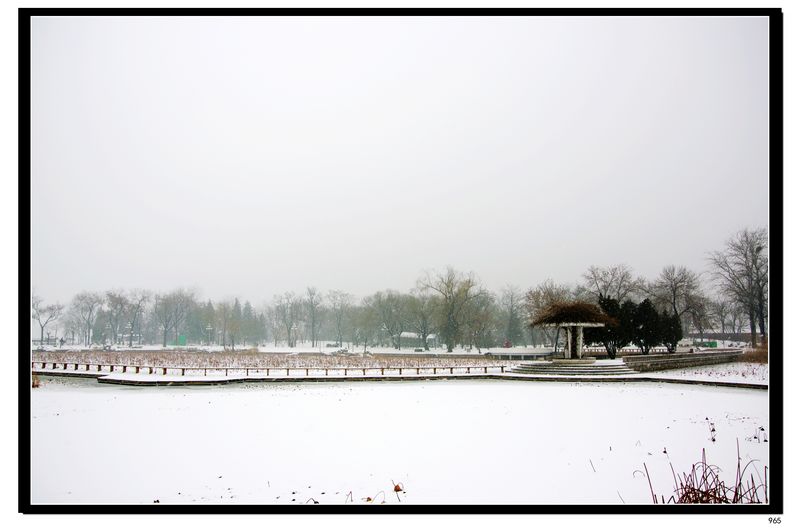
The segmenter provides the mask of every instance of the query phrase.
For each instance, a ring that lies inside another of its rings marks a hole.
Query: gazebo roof
[[[571,326],[594,327],[607,325],[616,323],[614,319],[608,316],[596,305],[584,302],[556,302],[541,311],[539,315],[531,322],[530,326]]]

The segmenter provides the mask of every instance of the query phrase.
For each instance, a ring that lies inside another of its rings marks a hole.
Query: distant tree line
[[[577,300],[595,303],[620,325],[589,330],[586,340],[604,346],[612,357],[623,346],[634,343],[644,352],[661,343],[673,351],[682,333],[739,332],[748,328],[753,346],[768,332],[768,242],[766,229],[744,230],[729,239],[723,249],[709,254],[710,269],[702,274],[677,265],[666,265],[658,276],[650,280],[636,276],[628,265],[590,266],[576,285],[558,284],[548,279],[526,290],[510,285],[497,292],[488,291],[475,276],[451,269],[427,272],[410,291],[383,290],[358,300],[346,292],[335,290],[323,292],[312,286],[301,292],[286,292],[257,307],[242,299],[203,300],[194,292],[183,288],[161,293],[138,289],[78,293],[66,307],[59,303],[47,304],[35,294],[32,299],[32,316],[39,327],[39,340],[59,338],[70,344],[157,344],[201,344],[231,347],[269,343],[293,348],[302,343],[315,347],[351,345],[365,350],[372,345],[429,349],[435,343],[451,351],[458,346],[480,350],[508,345],[555,344],[556,330],[528,326],[540,311],[554,302]]]

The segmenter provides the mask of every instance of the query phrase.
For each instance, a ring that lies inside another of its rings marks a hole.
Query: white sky
[[[574,283],[589,265],[630,264],[636,272],[652,278],[665,264],[683,264],[703,271],[707,254],[740,228],[768,225],[767,19],[740,18],[516,18],[298,19],[170,18],[94,19],[34,19],[32,35],[32,277],[34,289],[48,300],[66,300],[82,289],[196,287],[204,297],[244,296],[255,302],[310,285],[365,295],[382,288],[409,289],[425,268],[473,270],[493,290],[509,283],[528,288],[547,278]]]

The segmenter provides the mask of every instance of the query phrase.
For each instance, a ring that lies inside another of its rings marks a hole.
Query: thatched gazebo
[[[596,305],[584,302],[556,302],[542,310],[529,325],[544,327],[557,327],[557,334],[563,327],[566,331],[566,344],[564,352],[564,359],[581,359],[583,351],[583,327],[601,327],[614,324],[614,320],[608,316]]]

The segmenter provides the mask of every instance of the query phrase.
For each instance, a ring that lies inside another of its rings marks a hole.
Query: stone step
[[[615,375],[636,374],[636,371],[624,365],[605,365],[583,366],[568,366],[548,364],[522,364],[510,369],[511,373],[530,374],[557,375]]]
[[[594,366],[596,367],[588,366],[548,366],[526,365],[519,365],[515,368],[536,369],[541,369],[545,370],[552,369],[564,369],[587,370],[601,371],[604,370],[629,369],[631,368],[627,366]]]
[[[542,373],[518,372],[513,371],[508,374],[517,375],[531,376],[554,377],[579,378],[584,377],[617,377],[632,376],[637,373],[594,373],[590,374],[582,373],[562,373],[558,372]]]
[[[588,372],[566,371],[557,370],[543,371],[534,371],[513,369],[509,372],[524,374],[540,374],[547,375],[551,374],[568,375],[612,375],[635,374],[638,372],[634,371],[604,371]]]
[[[570,367],[552,367],[548,368],[534,367],[522,367],[518,366],[513,369],[524,369],[530,371],[573,371],[581,373],[585,372],[588,373],[602,373],[610,371],[631,371],[631,368],[627,367],[617,367],[605,369],[591,368],[587,369]]]

